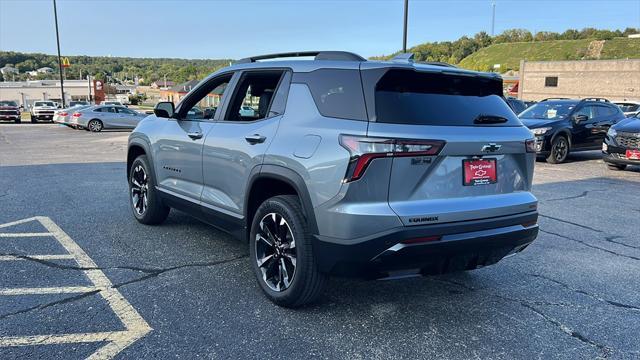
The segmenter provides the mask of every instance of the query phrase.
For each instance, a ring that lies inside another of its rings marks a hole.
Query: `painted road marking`
[[[108,343],[88,357],[88,359],[111,359],[124,349],[150,332],[152,329],[148,324],[113,285],[103,272],[97,269],[95,262],[57,225],[48,217],[37,216],[0,225],[0,229],[35,221],[44,226],[48,232],[44,233],[0,233],[0,238],[23,237],[52,237],[60,243],[68,253],[64,254],[54,254],[28,255],[29,258],[46,260],[59,259],[73,259],[79,267],[88,269],[82,271],[94,286],[31,288],[0,289],[0,296],[9,296],[72,293],[85,293],[95,291],[103,298],[122,323],[125,330],[119,331],[88,333],[38,335],[34,336],[10,336],[0,337],[0,347],[30,346],[43,345],[77,343],[106,342]],[[18,256],[8,255],[2,257],[2,261],[25,260]]]

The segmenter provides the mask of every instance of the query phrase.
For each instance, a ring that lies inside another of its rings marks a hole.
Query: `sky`
[[[102,55],[109,56],[192,58],[204,59],[239,58],[259,54],[306,50],[348,50],[366,57],[391,53],[402,48],[403,0],[186,0],[180,1],[158,0],[57,0],[57,7],[62,55]],[[495,34],[511,28],[523,28],[533,31],[563,31],[570,28],[592,27],[606,29],[640,28],[640,0],[609,0],[589,1],[567,0],[496,0]],[[491,0],[446,1],[428,0],[409,0],[408,47],[425,42],[455,40],[464,35],[471,36],[480,31],[491,32]],[[53,0],[0,0],[0,50],[56,54]]]

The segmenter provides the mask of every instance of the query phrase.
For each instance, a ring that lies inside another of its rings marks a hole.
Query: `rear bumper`
[[[365,238],[353,240],[346,243],[315,235],[313,246],[319,270],[332,275],[380,278],[402,273],[415,273],[427,275],[474,269],[483,266],[494,264],[507,255],[521,251],[537,237],[538,232],[537,219],[538,215],[537,211],[533,211],[514,215],[471,221],[397,228]],[[401,243],[406,240],[433,236],[442,236],[440,240],[414,244]]]

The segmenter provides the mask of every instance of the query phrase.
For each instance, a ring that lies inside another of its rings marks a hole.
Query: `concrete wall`
[[[633,100],[640,101],[640,59],[631,59],[629,60],[590,60],[568,61],[521,61],[520,68],[520,81],[518,97],[524,100],[539,100],[551,97],[583,98],[588,97],[602,97],[611,100]],[[545,87],[545,77],[558,76],[558,87]]]

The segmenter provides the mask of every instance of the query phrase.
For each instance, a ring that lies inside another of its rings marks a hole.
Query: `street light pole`
[[[407,33],[408,13],[408,0],[404,0],[404,18],[403,37],[403,53],[406,53],[407,47]]]
[[[66,106],[65,101],[64,90],[63,69],[60,48],[59,33],[58,26],[57,13],[56,0],[53,0],[54,14],[55,21],[56,35],[57,46],[59,66],[60,78],[61,95],[62,101],[62,107],[65,108]]]
[[[495,36],[495,14],[496,4],[494,0],[492,3],[492,14],[491,31],[491,36]]]

